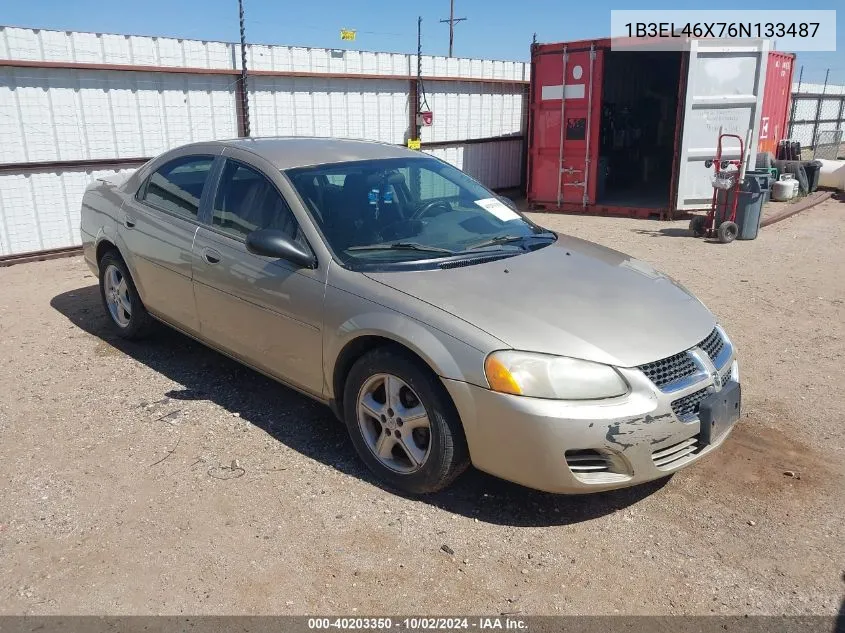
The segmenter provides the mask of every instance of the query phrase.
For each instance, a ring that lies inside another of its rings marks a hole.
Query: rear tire
[[[692,218],[689,225],[689,229],[695,237],[704,237],[706,234],[706,223],[707,217],[698,215]]]
[[[99,263],[100,281],[99,285],[102,303],[109,323],[113,331],[119,336],[126,339],[138,339],[144,337],[152,327],[153,321],[146,310],[142,302],[126,265],[120,256],[116,251],[109,251],[104,254]]]
[[[352,367],[346,380],[343,401],[344,420],[358,455],[376,477],[391,487],[412,494],[434,493],[449,486],[469,465],[468,449],[459,416],[446,390],[435,374],[419,360],[399,347],[390,346],[375,349],[362,356]]]
[[[729,243],[735,240],[738,234],[738,225],[733,222],[728,221],[720,223],[717,233],[718,240],[722,243]]]

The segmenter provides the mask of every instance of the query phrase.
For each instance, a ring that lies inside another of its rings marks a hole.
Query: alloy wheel
[[[115,323],[121,327],[124,328],[129,326],[132,314],[131,302],[129,298],[127,280],[117,266],[110,264],[106,269],[104,275],[104,289],[105,299],[111,316]]]
[[[358,394],[357,411],[358,424],[367,446],[382,465],[398,473],[407,474],[417,472],[425,463],[429,455],[431,446],[431,430],[428,414],[419,397],[407,383],[394,375],[380,373],[372,376],[364,383]]]

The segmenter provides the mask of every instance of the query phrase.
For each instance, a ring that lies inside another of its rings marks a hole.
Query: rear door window
[[[153,173],[137,196],[142,200],[162,210],[192,219],[197,219],[202,194],[209,175],[214,158],[210,156],[186,156],[168,162]]]

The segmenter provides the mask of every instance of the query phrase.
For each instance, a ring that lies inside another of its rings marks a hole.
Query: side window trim
[[[213,228],[213,206],[222,177],[227,158],[218,154],[214,160],[200,202],[199,212],[197,217],[201,224],[208,228]]]
[[[197,225],[201,224],[202,206],[210,185],[213,176],[216,163],[220,156],[205,154],[188,154],[165,162],[154,169],[147,175],[141,185],[136,192],[134,196],[135,201],[144,206],[172,217],[180,219]],[[204,182],[198,209],[198,213],[196,217],[192,217],[185,214],[177,213],[153,203],[145,198],[149,182],[152,176],[164,167],[175,161],[184,159],[185,158],[197,158],[195,159],[207,158],[212,159],[212,164],[209,170],[209,174]]]

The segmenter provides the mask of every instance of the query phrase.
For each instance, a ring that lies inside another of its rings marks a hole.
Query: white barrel
[[[835,188],[833,189],[845,190],[845,161],[841,160],[837,160],[815,159],[822,164],[819,175],[818,187]]]

